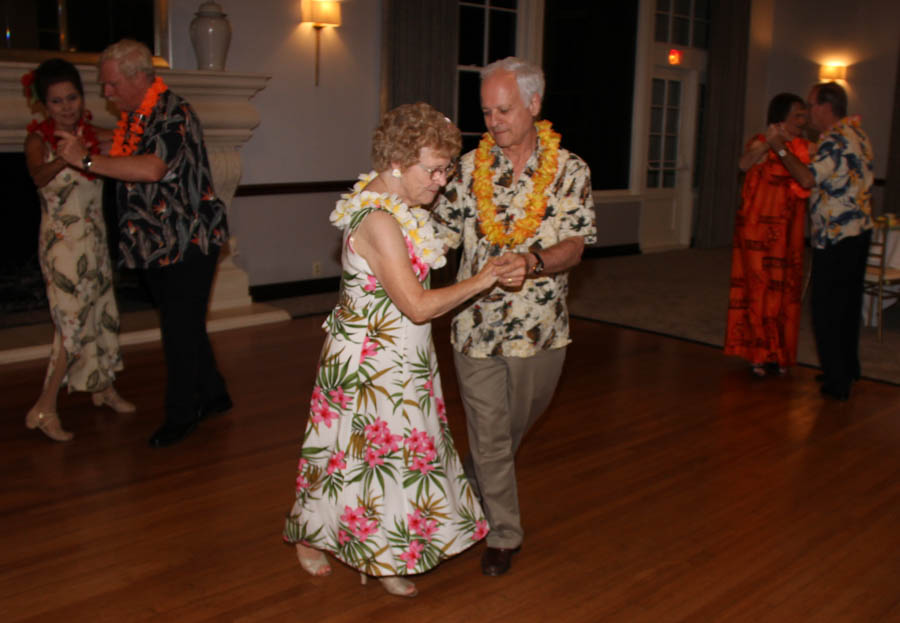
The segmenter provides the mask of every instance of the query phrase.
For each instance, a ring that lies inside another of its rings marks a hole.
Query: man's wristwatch
[[[544,262],[540,254],[533,250],[529,252],[535,257],[536,261],[535,265],[532,267],[531,272],[532,274],[537,275],[543,272],[544,268]]]
[[[787,155],[787,151],[786,149],[782,147],[781,149],[777,150],[776,154],[780,157],[778,158],[783,158]]]
[[[92,165],[92,156],[89,151],[82,159],[82,163],[84,170],[89,171]]]

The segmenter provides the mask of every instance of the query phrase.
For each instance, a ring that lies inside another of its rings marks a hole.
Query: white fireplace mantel
[[[249,100],[265,86],[269,76],[215,71],[192,71],[157,69],[158,73],[172,90],[192,104],[202,123],[216,192],[229,208],[241,176],[240,147],[251,138],[253,129],[260,123],[259,113]],[[210,329],[215,330],[215,311],[222,311],[227,318],[218,328],[230,328],[290,319],[285,311],[253,304],[249,296],[249,281],[246,273],[234,264],[231,257],[240,252],[233,236],[228,250],[219,266],[210,303]],[[0,152],[21,152],[26,138],[26,127],[32,119],[40,118],[39,114],[29,109],[21,82],[22,75],[35,68],[36,63],[18,62],[0,62]],[[91,111],[95,125],[112,128],[118,120],[111,107],[101,96],[96,67],[92,65],[79,65],[84,89],[86,106]],[[123,343],[147,341],[143,339],[122,339]]]

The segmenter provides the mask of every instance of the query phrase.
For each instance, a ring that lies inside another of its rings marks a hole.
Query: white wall
[[[370,167],[370,138],[379,114],[381,0],[348,0],[342,3],[342,27],[322,30],[319,87],[314,85],[314,34],[310,24],[300,24],[301,0],[217,0],[230,20],[233,32],[225,70],[272,76],[266,87],[251,100],[262,118],[250,141],[242,149],[242,185],[352,179]],[[328,224],[328,216],[338,196],[327,194],[235,198],[230,211],[231,228],[238,241],[237,264],[248,271],[251,285],[311,279],[313,262],[322,263],[322,277],[341,274],[336,252],[340,242],[340,232]],[[173,68],[196,69],[196,62],[189,36],[189,25],[201,0],[169,0],[170,31]]]
[[[895,0],[859,0],[849,3],[844,0],[775,0],[773,41],[768,63],[767,100],[781,91],[791,91],[805,98],[810,86],[818,82],[819,65],[831,61],[847,63],[848,67],[845,87],[848,92],[850,114],[862,115],[862,125],[872,140],[875,153],[875,177],[885,176],[897,68],[898,46],[900,42],[900,3]],[[765,119],[764,109],[758,121],[758,131],[762,129]]]

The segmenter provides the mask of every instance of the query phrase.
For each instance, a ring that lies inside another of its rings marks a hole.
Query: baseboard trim
[[[284,282],[254,286],[250,286],[249,291],[253,302],[261,302],[332,292],[338,292],[340,285],[340,277],[332,277],[319,279]]]
[[[631,244],[596,247],[586,247],[582,255],[583,259],[591,259],[607,257],[621,256],[641,254],[639,243],[631,243]]]

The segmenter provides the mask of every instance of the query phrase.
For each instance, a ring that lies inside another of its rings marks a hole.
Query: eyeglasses
[[[416,164],[422,168],[429,176],[430,178],[434,180],[436,175],[443,175],[446,180],[452,179],[456,173],[458,164],[457,161],[453,160],[448,165],[444,166],[427,167],[420,162]]]

